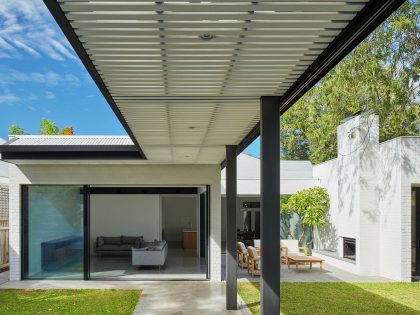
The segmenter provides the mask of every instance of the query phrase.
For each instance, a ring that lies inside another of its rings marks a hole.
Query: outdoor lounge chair
[[[262,246],[260,245],[261,243],[260,239],[254,239],[253,241],[255,249],[256,248],[260,248]]]
[[[289,240],[281,240],[280,242],[281,262],[287,263],[287,257],[290,256],[307,256],[308,252],[307,251],[307,247],[299,247],[298,240],[293,240],[287,239]]]
[[[240,242],[237,242],[237,249],[238,261],[238,265],[240,265],[242,269],[245,267],[249,268],[248,267],[248,253],[244,243]]]
[[[256,250],[255,247],[250,246],[247,248],[249,260],[248,263],[248,272],[250,272],[252,277],[254,277],[254,275],[260,275],[260,256],[258,255]]]

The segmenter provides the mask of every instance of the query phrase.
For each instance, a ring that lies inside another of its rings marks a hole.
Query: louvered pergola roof
[[[321,1],[308,0],[286,1],[161,1],[157,2],[131,1],[44,0],[56,20],[132,139],[149,161],[164,163],[221,163],[225,156],[225,145],[246,145],[258,135],[259,101],[260,96],[282,96],[282,111],[287,108],[340,60],[375,27],[387,17],[402,1],[335,0]]]

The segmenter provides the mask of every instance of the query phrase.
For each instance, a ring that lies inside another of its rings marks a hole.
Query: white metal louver
[[[360,0],[332,1],[299,0],[295,1],[166,1],[153,2],[141,1],[108,1],[59,0],[59,4],[135,137],[149,160],[164,163],[220,163],[224,158],[226,144],[238,144],[259,121],[259,97],[263,95],[282,95],[303,73],[365,5],[367,1]]]

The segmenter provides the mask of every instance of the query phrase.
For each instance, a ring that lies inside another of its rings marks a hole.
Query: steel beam
[[[280,97],[265,96],[260,99],[261,133],[260,137],[261,149],[260,155],[261,167],[261,213],[262,217],[261,236],[261,314],[266,315],[279,314],[280,310],[280,117],[279,113]]]
[[[227,310],[237,310],[237,263],[236,244],[237,240],[236,227],[237,191],[237,152],[236,154],[237,146],[235,145],[227,145],[226,148],[226,306]]]

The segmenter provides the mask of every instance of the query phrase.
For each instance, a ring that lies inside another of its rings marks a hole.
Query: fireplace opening
[[[348,238],[344,237],[343,240],[343,257],[354,261],[356,260],[356,240],[353,238]]]

